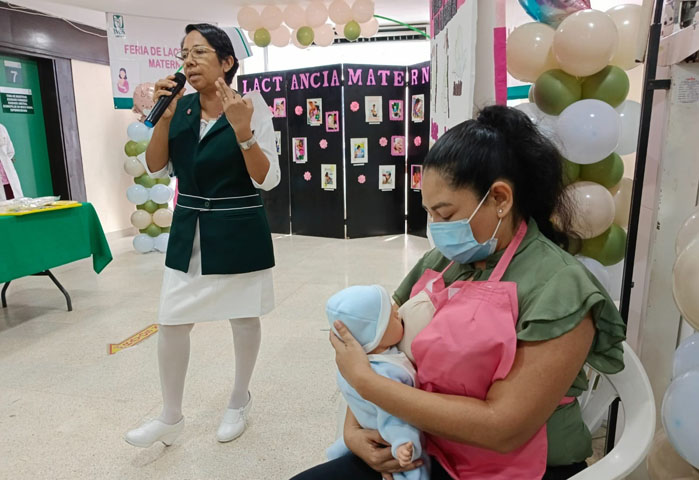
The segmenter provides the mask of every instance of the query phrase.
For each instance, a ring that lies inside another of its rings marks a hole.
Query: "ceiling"
[[[209,21],[224,25],[237,25],[237,12],[242,5],[266,5],[270,4],[285,5],[292,3],[307,4],[309,1],[287,0],[261,0],[257,1],[243,0],[79,0],[15,0],[10,3],[27,7],[60,16],[95,27],[104,28],[105,24],[104,12],[109,12],[194,21]],[[375,0],[377,14],[409,23],[426,23],[429,18],[429,0]]]

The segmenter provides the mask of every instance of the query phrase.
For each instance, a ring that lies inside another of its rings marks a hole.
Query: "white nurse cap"
[[[240,61],[250,57],[253,55],[250,45],[246,36],[240,28],[230,26],[232,27],[220,27],[229,37],[232,43],[235,53],[236,58]]]

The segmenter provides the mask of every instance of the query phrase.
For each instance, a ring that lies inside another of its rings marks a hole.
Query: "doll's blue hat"
[[[337,336],[337,332],[333,325],[338,320],[345,324],[355,338],[363,346],[364,351],[368,353],[376,349],[384,335],[391,315],[391,303],[389,294],[382,286],[376,285],[368,286],[352,286],[337,293],[328,300],[326,307],[326,312],[331,329]]]

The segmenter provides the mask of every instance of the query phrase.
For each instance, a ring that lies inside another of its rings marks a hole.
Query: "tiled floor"
[[[108,355],[107,344],[119,342],[155,322],[164,260],[162,254],[139,255],[132,250],[129,238],[113,242],[114,261],[100,276],[94,275],[89,259],[53,270],[72,296],[75,311],[67,313],[62,295],[46,277],[30,277],[13,282],[8,294],[9,308],[0,310],[0,479],[209,479],[282,480],[323,459],[323,451],[334,439],[338,397],[324,311],[325,300],[334,292],[351,284],[380,283],[392,290],[428,246],[425,239],[404,236],[346,241],[301,237],[279,237],[274,240],[278,266],[275,271],[277,309],[263,320],[263,343],[252,387],[255,403],[251,428],[238,441],[223,445],[217,442],[214,434],[232,387],[233,358],[232,339],[228,322],[201,324],[193,330],[189,374],[184,398],[185,432],[171,448],[160,444],[144,450],[126,445],[121,436],[148,416],[158,416],[160,403],[155,337],[114,355]]]

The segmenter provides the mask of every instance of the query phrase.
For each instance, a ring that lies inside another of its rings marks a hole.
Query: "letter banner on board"
[[[155,81],[175,73],[182,63],[176,58],[180,51],[180,45],[185,33],[185,27],[189,22],[111,13],[107,13],[107,25],[108,43],[114,104],[116,109],[131,109],[133,105],[133,96],[135,88],[140,84]]]

